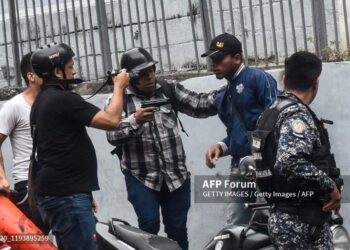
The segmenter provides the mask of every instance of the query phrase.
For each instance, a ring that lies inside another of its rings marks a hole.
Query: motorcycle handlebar
[[[257,202],[255,203],[246,203],[244,204],[245,208],[256,210],[257,209],[267,209],[271,207],[271,205],[267,203],[263,202]]]

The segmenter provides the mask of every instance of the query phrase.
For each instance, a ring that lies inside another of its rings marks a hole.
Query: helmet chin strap
[[[83,82],[83,80],[79,78],[71,79],[57,79],[57,78],[49,81],[45,86],[58,86],[62,88],[64,90],[69,90],[73,89],[70,86],[79,84]]]
[[[67,79],[66,73],[65,73],[64,69],[60,67],[63,73],[63,79],[62,79],[55,77],[50,81],[49,82],[46,86],[55,86],[53,85],[59,86],[64,90],[69,90],[73,89],[72,86],[72,85],[76,85],[82,83],[83,81],[82,79],[78,78],[71,79]]]
[[[59,68],[62,70],[63,74],[63,79],[57,79],[56,82],[61,85],[64,90],[70,90],[74,88],[70,85],[76,84],[79,84],[83,82],[83,80],[79,78],[69,79],[67,79],[66,73],[64,69],[64,67]]]
[[[61,69],[63,73],[63,79],[67,79],[66,74],[64,67],[61,68]]]

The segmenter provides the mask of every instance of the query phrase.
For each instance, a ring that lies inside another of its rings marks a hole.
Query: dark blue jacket
[[[219,117],[226,127],[227,129],[227,137],[222,141],[228,146],[228,151],[223,153],[225,155],[229,154],[233,157],[232,162],[234,164],[239,162],[239,159],[251,153],[248,139],[239,119],[232,110],[233,103],[243,119],[248,131],[255,130],[257,121],[262,112],[276,99],[278,90],[276,80],[268,73],[259,69],[245,67],[242,65],[238,72],[239,72],[227,86],[218,92],[215,98],[215,104],[217,108]]]

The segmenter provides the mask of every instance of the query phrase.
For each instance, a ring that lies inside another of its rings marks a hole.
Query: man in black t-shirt
[[[114,129],[119,125],[123,104],[123,91],[128,86],[129,78],[125,70],[113,78],[114,84],[114,91],[111,105],[104,111],[87,102],[83,98],[69,90],[70,84],[75,82],[74,78],[75,72],[73,58],[75,53],[65,44],[46,46],[34,52],[31,61],[34,71],[44,80],[42,89],[33,105],[30,120],[34,140],[37,146],[37,171],[34,183],[37,191],[38,208],[44,221],[48,222],[56,238],[59,249],[97,249],[93,242],[93,236],[95,229],[95,222],[92,210],[92,196],[91,192],[99,189],[97,174],[97,161],[94,147],[88,135],[85,127],[89,126],[105,130]]]

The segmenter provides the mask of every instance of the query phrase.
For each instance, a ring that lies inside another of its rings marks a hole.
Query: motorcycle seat
[[[251,229],[247,231],[243,246],[243,250],[256,250],[271,245],[271,241],[267,231],[265,233],[261,231],[257,231],[253,229]],[[229,234],[230,236],[230,240],[232,247],[232,249],[238,249],[240,244],[240,236],[242,232],[242,230],[246,228],[246,226],[232,226],[234,227],[224,229],[221,233],[221,235]]]
[[[137,250],[160,250],[164,249],[171,250],[181,250],[178,244],[174,241],[165,237],[160,236],[151,234],[144,231],[138,228],[132,226],[126,222],[117,219],[113,219],[109,221],[108,230],[109,234],[114,235],[118,240],[123,242]],[[122,224],[114,223],[116,221],[122,222]]]

